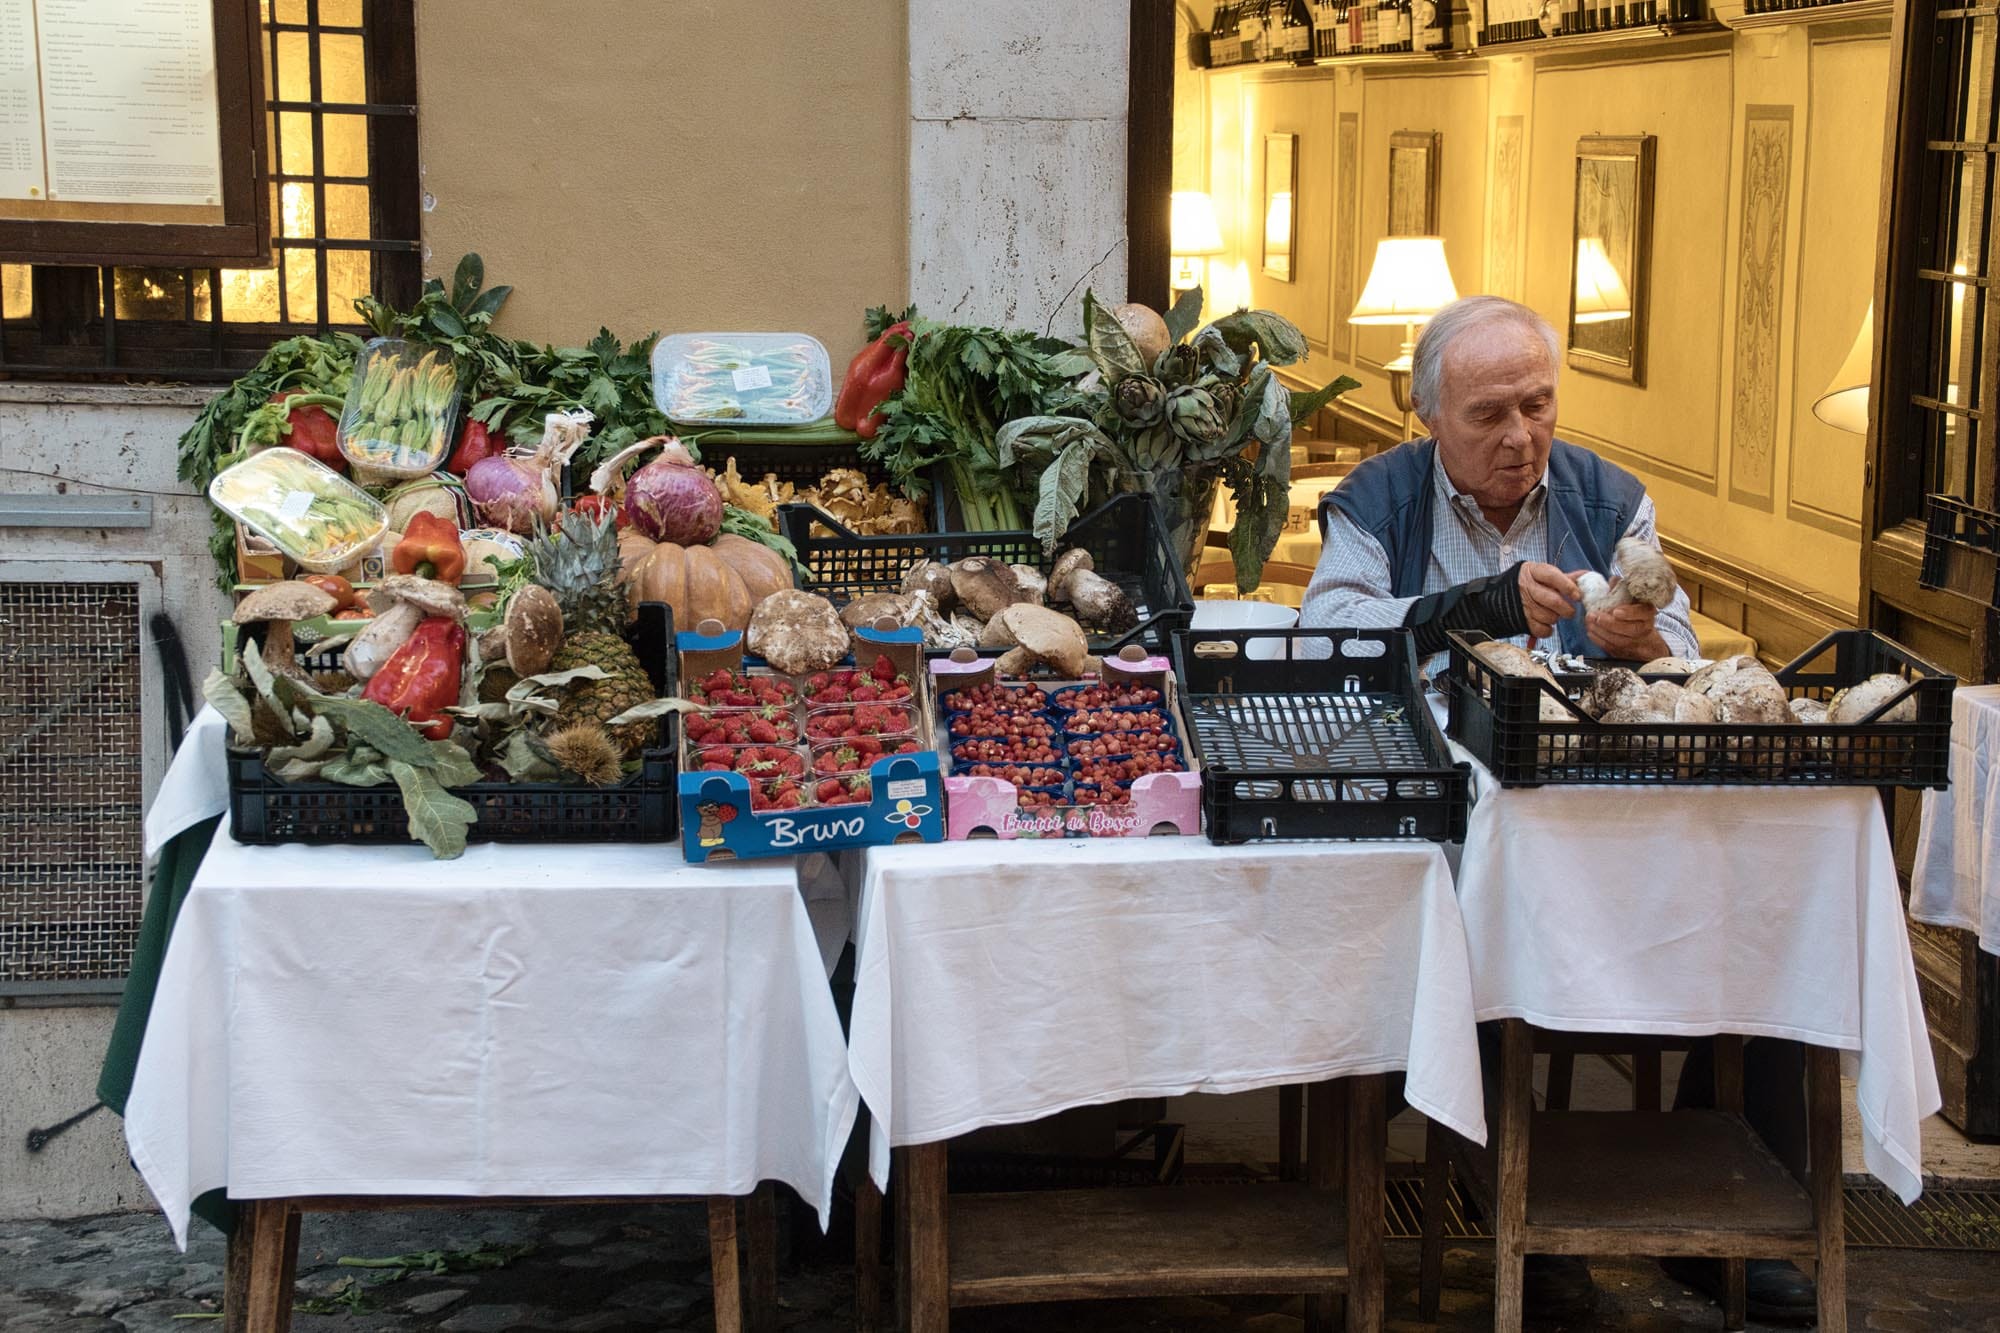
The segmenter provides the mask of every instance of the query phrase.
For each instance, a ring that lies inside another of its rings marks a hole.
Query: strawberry
[[[832,777],[821,780],[815,788],[815,801],[822,806],[866,804],[872,799],[872,785],[866,775],[852,775],[844,777]]]
[[[914,694],[910,678],[896,671],[893,663],[885,656],[878,656],[874,665],[865,672],[849,669],[816,673],[806,681],[805,695],[814,706],[829,706],[862,702],[895,702],[908,699]]]
[[[723,707],[788,706],[798,689],[789,679],[764,673],[732,672],[720,669],[689,684],[686,693],[696,700]]]
[[[895,665],[887,655],[879,654],[868,672],[875,680],[884,684],[892,683],[899,677]]]
[[[915,736],[852,736],[840,741],[814,746],[814,771],[819,774],[840,774],[866,771],[874,761],[888,755],[914,753],[924,748]]]

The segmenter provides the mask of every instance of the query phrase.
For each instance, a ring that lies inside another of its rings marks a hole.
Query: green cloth
[[[173,837],[161,851],[136,942],[120,1007],[100,1073],[97,1090],[100,1101],[120,1116],[124,1114],[168,944],[183,903],[221,820],[217,817],[197,823]],[[227,1234],[234,1229],[235,1208],[220,1188],[195,1198],[191,1211]]]

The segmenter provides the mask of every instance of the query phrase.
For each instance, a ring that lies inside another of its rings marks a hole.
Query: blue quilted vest
[[[1422,596],[1432,542],[1434,440],[1409,441],[1363,462],[1321,501],[1321,523],[1324,528],[1327,506],[1337,507],[1350,521],[1377,540],[1388,557],[1394,597]],[[1646,492],[1637,477],[1578,446],[1554,440],[1545,473],[1550,548],[1546,560],[1565,571],[1586,568],[1608,575],[1615,545],[1627,530]],[[1580,615],[1558,623],[1558,633],[1564,652],[1601,657],[1602,653],[1585,636]]]

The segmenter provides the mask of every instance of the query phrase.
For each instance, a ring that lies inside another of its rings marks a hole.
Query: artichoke
[[[1192,345],[1183,343],[1168,347],[1156,360],[1153,367],[1154,376],[1168,389],[1180,387],[1193,383],[1200,371],[1200,355]]]
[[[1212,383],[1199,385],[1210,394],[1222,419],[1226,424],[1234,422],[1240,405],[1241,393],[1238,385],[1232,381],[1224,380],[1217,380]]]
[[[1141,375],[1133,375],[1118,381],[1112,392],[1115,409],[1120,420],[1126,425],[1141,429],[1156,424],[1162,419],[1167,391],[1157,380]]]
[[[1228,432],[1229,422],[1211,392],[1199,387],[1188,386],[1175,389],[1167,396],[1165,410],[1167,423],[1174,434],[1191,445],[1211,445],[1220,441]]]

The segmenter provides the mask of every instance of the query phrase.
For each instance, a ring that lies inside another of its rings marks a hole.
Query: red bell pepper
[[[507,448],[507,441],[504,435],[481,422],[468,417],[463,426],[457,443],[443,470],[461,478],[465,477],[473,465],[486,458],[503,454]]]
[[[886,399],[904,387],[911,334],[910,323],[903,321],[892,325],[859,352],[850,363],[834,408],[834,420],[841,428],[854,431],[863,439],[873,439],[884,418],[877,409]]]
[[[592,493],[577,498],[570,506],[570,512],[584,517],[594,523],[600,523],[606,511],[616,514],[621,528],[625,525],[622,506],[614,499],[605,495]]]
[[[403,536],[391,553],[390,566],[392,573],[413,574],[456,586],[461,581],[465,566],[465,551],[455,522],[427,511],[420,511],[411,518]]]
[[[338,421],[327,405],[339,406],[340,400],[325,395],[278,392],[271,394],[267,403],[287,405],[280,443],[298,450],[342,474],[348,470],[346,461],[337,444]]]
[[[426,739],[441,740],[450,737],[455,721],[443,711],[459,700],[466,643],[465,628],[449,617],[429,617],[420,622],[415,630],[367,683],[363,697],[386,707],[422,727]]]

